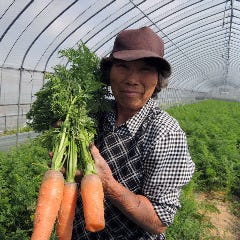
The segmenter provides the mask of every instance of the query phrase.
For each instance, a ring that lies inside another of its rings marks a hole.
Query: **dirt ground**
[[[210,219],[211,223],[215,226],[215,229],[211,230],[211,235],[225,240],[240,240],[240,220],[236,216],[231,213],[230,208],[230,203],[225,200],[224,195],[223,193],[215,193],[210,195],[202,194],[197,198],[201,201],[206,201],[210,204],[217,208],[219,212],[211,212],[206,214]]]

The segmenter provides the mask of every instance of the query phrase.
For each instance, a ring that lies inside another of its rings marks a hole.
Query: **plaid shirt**
[[[102,128],[96,143],[101,153],[111,168],[114,178],[134,193],[146,196],[151,202],[157,214],[163,223],[170,225],[173,221],[175,213],[180,206],[179,197],[182,186],[189,182],[194,171],[194,165],[189,154],[185,133],[181,129],[177,121],[156,106],[151,98],[142,109],[124,124],[118,127],[114,128],[115,118],[115,112],[108,113],[103,120]],[[104,230],[96,233],[92,233],[86,232],[84,222],[81,200],[79,197],[76,214],[72,240],[148,240],[152,239],[157,240],[161,240],[165,239],[164,234],[156,235],[146,232],[122,214],[120,210],[113,206],[109,200],[105,198],[105,214],[106,226]]]

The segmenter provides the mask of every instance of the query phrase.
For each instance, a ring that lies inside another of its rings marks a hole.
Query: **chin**
[[[143,106],[141,103],[141,105],[139,104],[127,104],[126,107],[128,109],[136,112],[140,110]]]

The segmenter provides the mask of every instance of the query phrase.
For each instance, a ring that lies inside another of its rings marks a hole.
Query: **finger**
[[[76,171],[75,178],[75,182],[81,182],[81,180],[83,176],[82,170],[81,172],[78,168]]]
[[[83,175],[82,171],[78,169],[77,168],[75,176],[80,177]]]
[[[59,120],[55,121],[53,124],[52,122],[52,127],[56,128],[60,128],[63,123],[63,121],[62,120]]]
[[[90,146],[90,150],[93,158],[96,164],[102,157],[98,149],[93,142],[92,144],[91,142]]]
[[[50,151],[49,150],[48,155],[52,160],[53,156],[53,153],[54,152]]]
[[[64,167],[62,167],[61,170],[60,170],[63,175],[66,176],[66,168]]]
[[[99,154],[99,150],[98,149],[93,142],[92,144],[91,142],[90,147],[91,153],[95,155]]]

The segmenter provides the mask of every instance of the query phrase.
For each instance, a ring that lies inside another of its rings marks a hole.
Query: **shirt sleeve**
[[[162,222],[169,226],[172,223],[177,210],[180,206],[179,198],[182,187],[189,182],[193,174],[195,166],[190,156],[185,133],[180,129],[176,130],[167,131],[154,139],[149,149],[144,162],[144,178],[143,193],[152,203],[155,210]]]

